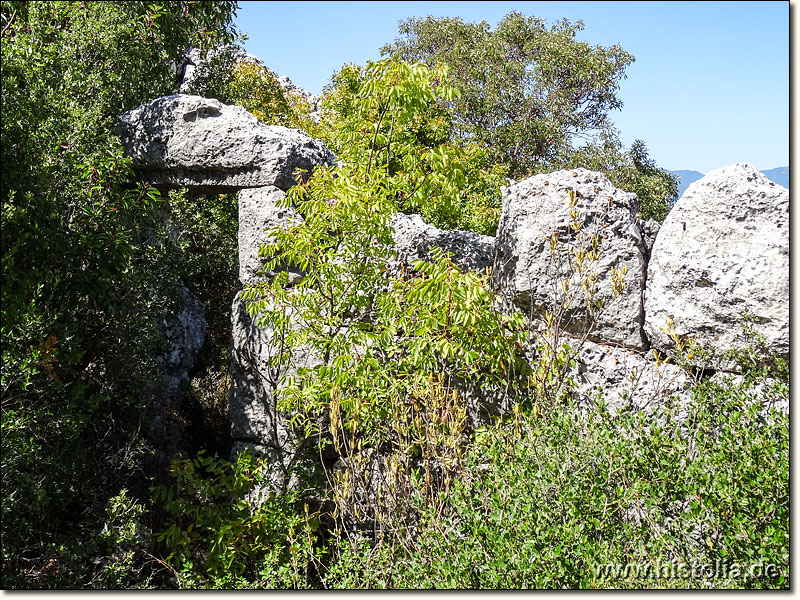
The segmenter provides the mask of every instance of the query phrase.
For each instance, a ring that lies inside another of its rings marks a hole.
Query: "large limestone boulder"
[[[742,162],[713,171],[690,186],[668,215],[656,238],[649,265],[645,305],[645,329],[654,347],[661,350],[670,350],[674,342],[665,331],[670,320],[675,334],[712,344],[720,355],[738,345],[737,337],[744,314],[748,311],[757,332],[765,337],[769,350],[786,357],[789,350],[789,190],[770,181],[754,167]]]
[[[264,125],[253,115],[240,107],[225,105],[216,100],[189,95],[177,94],[156,99],[124,114],[117,129],[126,154],[132,158],[134,169],[154,186],[200,188],[206,190],[230,190],[266,186],[287,190],[296,183],[294,174],[296,169],[312,170],[317,164],[332,163],[335,158],[323,144],[298,130]]]
[[[409,266],[416,260],[432,260],[431,251],[435,246],[451,254],[453,263],[465,270],[482,272],[492,267],[494,256],[494,238],[468,231],[440,229],[426,223],[420,215],[413,214],[395,213],[389,225],[394,229],[393,238],[400,262]]]
[[[503,207],[496,238],[496,258],[493,285],[506,302],[535,320],[547,311],[558,312],[566,297],[561,282],[569,282],[568,294],[575,294],[564,313],[560,324],[567,332],[583,335],[589,327],[589,339],[645,350],[648,344],[642,328],[644,318],[642,297],[644,288],[648,252],[641,227],[636,196],[613,186],[603,174],[582,169],[575,169],[534,176],[504,190]],[[586,307],[589,297],[582,284],[589,276],[596,277],[594,300],[603,303],[603,308],[592,316]],[[615,296],[612,284],[615,272],[619,277],[624,270],[624,293]],[[593,235],[600,236],[597,260],[586,258],[586,253],[592,250],[590,241]],[[582,249],[584,261],[579,271],[575,264]],[[570,206],[570,192],[574,193],[574,206]],[[557,240],[554,249],[550,240]],[[581,224],[579,232],[574,228]]]

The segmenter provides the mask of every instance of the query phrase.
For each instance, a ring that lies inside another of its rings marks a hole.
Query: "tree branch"
[[[0,37],[5,35],[8,30],[14,22],[18,13],[19,12],[15,9],[11,16],[11,17],[7,25],[5,26],[0,34]]]

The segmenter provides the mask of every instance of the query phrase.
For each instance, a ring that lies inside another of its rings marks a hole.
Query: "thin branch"
[[[390,162],[390,149],[395,121],[395,116],[396,112],[393,108],[390,130],[387,142],[387,156],[386,160],[387,168],[387,174]]]
[[[375,152],[375,146],[382,121],[388,110],[389,106],[388,99],[386,104],[381,111],[378,121],[376,125],[375,133],[371,145],[370,154],[368,162],[367,173],[367,177],[371,168],[373,156]]]
[[[16,18],[18,11],[15,9],[11,16],[11,17],[7,25],[5,26],[0,34],[0,36],[4,36],[8,30],[14,22]]]

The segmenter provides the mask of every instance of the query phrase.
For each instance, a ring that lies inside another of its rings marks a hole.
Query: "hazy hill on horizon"
[[[777,167],[772,169],[760,171],[772,181],[789,189],[789,169],[788,165],[783,167]]]
[[[694,170],[676,170],[670,172],[674,175],[678,176],[679,180],[678,185],[678,197],[680,198],[688,187],[688,186],[706,175],[702,173]],[[761,171],[766,177],[775,183],[789,189],[789,167],[785,166]]]

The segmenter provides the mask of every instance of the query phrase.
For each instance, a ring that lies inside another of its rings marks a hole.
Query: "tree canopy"
[[[569,149],[572,138],[606,128],[608,112],[623,105],[616,95],[627,66],[635,59],[618,45],[607,48],[577,41],[576,34],[584,27],[581,22],[572,23],[565,19],[549,27],[544,20],[512,12],[502,19],[493,31],[486,22],[468,23],[456,18],[409,19],[400,24],[400,39],[382,48],[382,54],[393,54],[403,59],[432,65],[443,63],[448,65],[455,86],[463,93],[453,104],[458,136],[479,139],[496,154],[496,160],[509,163],[512,178],[524,175],[541,165],[550,165]]]
[[[457,18],[412,18],[400,23],[398,39],[382,48],[382,54],[430,65],[447,65],[453,86],[462,92],[452,103],[454,137],[465,142],[476,142],[488,152],[490,162],[507,166],[510,178],[519,179],[544,171],[580,166],[602,170],[615,184],[638,193],[645,217],[663,218],[677,195],[673,177],[650,162],[635,161],[624,152],[613,128],[609,113],[622,107],[618,92],[627,67],[635,58],[618,45],[604,47],[577,40],[576,36],[584,27],[582,22],[563,19],[548,27],[543,19],[510,12],[492,30],[487,22],[469,23]],[[647,156],[646,148],[641,143],[635,150],[636,156]]]

